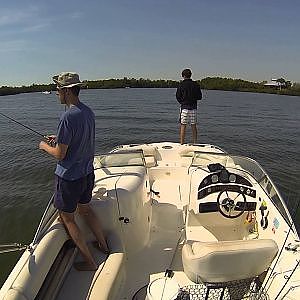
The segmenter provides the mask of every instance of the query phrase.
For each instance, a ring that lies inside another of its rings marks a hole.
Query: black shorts
[[[93,172],[88,175],[79,179],[73,181],[69,181],[62,178],[58,176],[55,176],[55,187],[54,206],[59,210],[64,212],[71,213],[75,212],[78,203],[82,204],[86,204],[90,202],[92,197],[92,192],[94,185],[95,176]]]

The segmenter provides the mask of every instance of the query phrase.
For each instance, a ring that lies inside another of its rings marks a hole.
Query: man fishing
[[[55,145],[41,141],[39,145],[40,149],[45,151],[58,160],[55,172],[55,189],[54,205],[59,211],[60,216],[68,232],[83,255],[85,262],[79,262],[74,265],[77,270],[97,270],[97,265],[88,248],[85,240],[74,218],[76,210],[84,219],[96,237],[100,249],[105,253],[109,252],[107,244],[101,228],[100,222],[92,210],[89,204],[91,200],[95,177],[94,174],[93,165],[95,142],[95,116],[91,109],[79,100],[80,87],[82,84],[77,73],[65,72],[53,77],[54,82],[57,84],[57,94],[61,103],[66,105],[67,109],[61,117],[58,127]]]
[[[191,124],[192,134],[192,141],[195,145],[197,141],[197,101],[202,99],[202,94],[201,89],[198,83],[192,80],[191,77],[192,73],[190,69],[184,69],[182,72],[183,81],[179,85],[176,92],[176,100],[180,103],[181,107],[180,118],[180,143],[183,144],[185,140],[186,126],[187,124]]]

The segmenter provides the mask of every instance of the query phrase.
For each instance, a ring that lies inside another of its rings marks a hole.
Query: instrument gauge
[[[229,178],[229,182],[233,182],[232,183],[236,182],[236,175],[232,174],[230,174]]]
[[[213,183],[217,183],[219,179],[218,176],[219,175],[214,174],[214,176],[213,174],[211,178],[212,182]]]

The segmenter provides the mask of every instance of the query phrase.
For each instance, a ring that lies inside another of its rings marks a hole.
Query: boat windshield
[[[283,200],[274,184],[262,167],[254,160],[250,158],[241,156],[229,155],[226,153],[215,153],[195,151],[191,166],[206,168],[210,164],[220,163],[222,165],[227,168],[237,169],[246,172],[254,177],[254,178],[260,185],[265,191],[279,211],[290,226],[292,220],[288,212],[288,210]]]
[[[135,151],[121,151],[95,156],[94,161],[94,167],[95,169],[102,168],[113,167],[134,166],[145,166],[145,160],[142,151],[137,150]]]

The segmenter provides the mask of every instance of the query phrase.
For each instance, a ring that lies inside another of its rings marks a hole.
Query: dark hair
[[[182,77],[187,78],[191,78],[192,73],[190,69],[184,69],[182,72]]]
[[[80,91],[80,86],[74,86],[70,88],[69,88],[74,96],[78,96]]]

